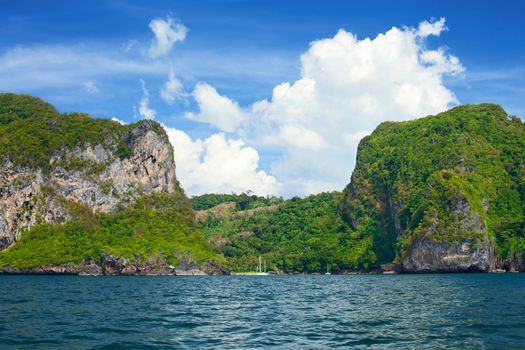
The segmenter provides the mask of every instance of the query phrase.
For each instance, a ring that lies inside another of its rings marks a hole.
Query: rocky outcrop
[[[415,237],[422,236],[424,238],[416,238],[414,243],[405,245],[405,249],[408,253],[403,262],[404,270],[408,272],[455,272],[478,271],[491,271],[495,269],[495,256],[494,241],[490,239],[487,226],[481,214],[473,210],[467,199],[461,198],[457,192],[454,197],[447,200],[441,217],[437,210],[429,210],[423,219],[427,226],[419,226],[415,231]],[[440,231],[445,232],[452,237],[444,237],[440,239],[452,238],[453,243],[441,242],[434,238]],[[441,221],[447,221],[447,226],[443,225]],[[464,239],[470,235],[471,239]],[[460,240],[454,242],[455,238]],[[443,196],[442,191],[439,196]]]
[[[515,255],[513,257],[505,259],[502,259],[498,257],[496,259],[495,266],[497,271],[518,272],[525,272],[525,259],[523,256]]]
[[[345,188],[339,210],[348,224],[359,233],[372,239],[374,254],[378,264],[401,263],[405,272],[451,272],[517,270],[524,271],[525,249],[525,162],[525,124],[517,117],[508,115],[500,106],[488,104],[459,106],[434,116],[399,123],[389,122],[381,123],[371,135],[363,138],[359,144],[356,163],[349,185]]]
[[[163,130],[155,123],[148,121],[139,123],[121,138],[112,138],[108,136],[104,145],[100,144],[79,146],[75,149],[58,151],[50,157],[48,169],[14,166],[7,158],[1,167],[0,176],[0,250],[7,248],[19,239],[22,231],[42,222],[60,223],[70,220],[74,215],[71,209],[71,203],[84,205],[94,211],[109,213],[114,211],[119,204],[127,205],[139,196],[155,192],[173,193],[180,190],[175,175],[175,166],[172,147]],[[118,154],[122,146],[127,150],[126,155]]]
[[[153,256],[145,259],[138,255],[133,260],[106,254],[101,257],[101,263],[96,263],[92,261],[86,262],[79,264],[71,264],[47,266],[42,266],[30,269],[0,268],[0,274],[36,274],[83,275],[162,275],[185,276],[208,275],[230,275],[231,271],[225,268],[213,260],[209,259],[200,264],[194,262],[190,259],[183,259],[175,266],[168,264],[162,256]]]
[[[403,262],[403,268],[405,272],[463,272],[476,271],[483,272],[490,271],[495,266],[491,263],[494,259],[489,248],[482,246],[473,247],[470,242],[463,242],[457,245],[449,245],[441,243],[434,243],[430,241],[420,241],[412,248],[408,257]]]

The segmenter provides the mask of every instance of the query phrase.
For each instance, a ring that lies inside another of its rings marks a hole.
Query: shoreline
[[[324,273],[306,273],[302,272],[284,273],[272,273],[270,272],[266,275],[261,275],[256,272],[232,272],[229,274],[206,274],[201,271],[194,273],[187,271],[176,273],[122,273],[114,274],[77,272],[65,271],[10,271],[0,270],[0,276],[77,276],[88,277],[111,276],[146,276],[150,277],[165,276],[181,277],[192,276],[232,276],[237,277],[241,276],[250,277],[270,277],[289,276],[333,276],[356,275],[422,275],[455,274],[504,274],[523,273],[524,271],[503,271],[499,270],[493,271],[433,271],[417,272],[367,271],[357,271],[338,273],[332,273],[328,275]]]

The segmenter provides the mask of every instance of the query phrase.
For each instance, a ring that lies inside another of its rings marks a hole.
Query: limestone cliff
[[[379,263],[398,262],[406,272],[443,272],[507,270],[525,270],[525,126],[519,118],[508,115],[500,106],[484,104],[460,106],[438,115],[401,123],[383,123],[369,136],[364,138],[359,145],[356,166],[339,209],[349,224],[361,234],[373,237],[375,254]]]
[[[172,147],[165,135],[148,120],[137,124],[126,134],[124,141],[129,151],[129,156],[122,158],[117,155],[119,141],[112,139],[106,140],[105,145],[99,144],[78,146],[70,150],[60,150],[51,155],[49,161],[50,169],[45,171],[41,168],[33,168],[22,165],[14,165],[9,159],[5,159],[0,171],[0,250],[8,247],[18,239],[22,231],[30,228],[37,223],[48,222],[64,222],[71,218],[67,203],[76,202],[84,204],[93,210],[108,213],[114,211],[119,203],[129,202],[138,196],[154,192],[174,193],[179,188],[175,175],[175,166]]]
[[[81,113],[60,114],[52,105],[32,96],[0,93],[0,273],[77,273],[100,274],[221,274],[229,273],[216,262],[224,260],[206,245],[204,236],[195,225],[193,209],[176,179],[173,149],[163,128],[157,122],[145,120],[128,125],[105,119],[96,119]]]

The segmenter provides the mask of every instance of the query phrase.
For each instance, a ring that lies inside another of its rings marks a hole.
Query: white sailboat
[[[325,275],[331,275],[331,273],[329,271],[329,267],[327,262],[327,269]]]
[[[263,273],[262,266],[262,259],[260,255],[259,258],[259,263],[258,270],[256,274],[257,275],[261,275],[263,276],[268,275],[270,274],[266,272],[266,261],[264,261],[264,271]]]

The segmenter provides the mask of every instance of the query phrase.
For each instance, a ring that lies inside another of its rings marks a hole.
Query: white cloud
[[[156,111],[153,109],[149,107],[149,98],[145,97],[143,97],[139,104],[139,115],[144,118],[147,119],[154,119],[156,115]]]
[[[164,101],[169,104],[172,104],[178,100],[185,97],[185,92],[184,94],[182,83],[176,77],[173,69],[170,69],[169,76],[168,74],[168,79],[159,93]]]
[[[175,43],[184,41],[188,30],[183,24],[175,22],[172,18],[168,17],[166,20],[158,18],[151,21],[149,25],[154,34],[150,47],[147,53],[149,57],[155,58],[167,55]]]
[[[319,150],[327,147],[327,142],[319,134],[312,130],[307,129],[300,126],[292,125],[281,125],[276,135],[269,135],[263,138],[264,143],[301,149],[308,150]]]
[[[444,73],[452,75],[456,75],[465,72],[465,68],[459,61],[457,57],[446,53],[443,48],[438,48],[440,49],[434,50],[423,51],[420,56],[421,61],[426,64],[428,64],[439,73]]]
[[[245,120],[245,114],[238,104],[230,99],[219,94],[215,88],[205,83],[198,83],[193,92],[193,96],[198,104],[200,110],[198,114],[191,113],[187,113],[186,118],[210,124],[223,131],[232,132],[239,128]]]
[[[122,125],[126,125],[127,123],[115,117],[112,117],[111,120],[118,123]]]
[[[149,93],[147,89],[146,88],[144,80],[140,79],[140,82],[143,93],[143,97],[139,103],[138,113],[142,118],[149,119],[155,119],[157,112],[149,106]]]
[[[99,90],[95,83],[92,81],[87,81],[83,83],[85,90],[90,94],[95,94],[99,92]]]
[[[438,36],[444,31],[448,29],[445,25],[445,19],[446,18],[442,17],[439,20],[435,21],[424,21],[420,22],[418,29],[416,32],[416,35],[423,38],[429,36],[433,35],[434,36]]]
[[[428,50],[423,39],[430,35],[439,35],[445,28],[445,19],[432,22],[422,22],[418,28],[394,28],[373,38],[358,39],[355,35],[342,29],[333,37],[312,42],[309,49],[301,58],[301,78],[293,83],[285,82],[275,86],[271,99],[254,103],[242,132],[252,144],[266,143],[278,148],[282,155],[272,163],[272,173],[282,183],[284,195],[307,194],[315,190],[340,190],[348,183],[355,160],[357,146],[361,138],[369,133],[381,122],[389,120],[397,121],[410,119],[440,112],[457,103],[456,97],[443,83],[443,75],[458,75],[465,70],[458,58],[447,53],[446,49]]]
[[[209,193],[239,193],[250,190],[259,195],[277,194],[279,190],[279,185],[275,178],[258,169],[259,156],[257,151],[253,148],[245,146],[242,140],[227,139],[223,133],[213,134],[206,139],[193,141],[185,132],[172,128],[164,127],[173,146],[177,168],[177,176],[182,186],[189,194],[194,195]]]

